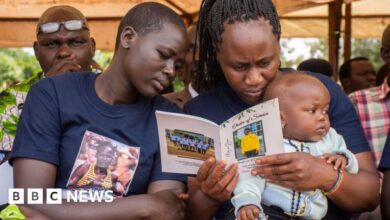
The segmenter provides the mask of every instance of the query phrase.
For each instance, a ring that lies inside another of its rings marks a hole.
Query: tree
[[[352,39],[351,46],[351,58],[362,56],[368,58],[374,65],[377,70],[383,63],[380,54],[381,40],[374,38],[368,38],[366,39]],[[309,48],[307,53],[308,57],[305,59],[312,58],[320,58],[328,60],[328,44],[327,39],[321,38],[323,39],[311,39],[306,41],[304,45]],[[286,58],[288,54],[292,54],[299,48],[295,48],[291,46],[289,39],[282,39],[281,42],[282,52],[281,56],[282,66],[287,67],[296,67],[303,59],[304,55],[299,55],[290,60]],[[341,46],[339,50],[339,66],[344,62],[343,53],[343,44],[341,41]],[[300,54],[306,54],[304,51]]]
[[[14,81],[23,79],[23,72],[21,68],[17,64],[15,60],[11,57],[0,53],[0,82],[2,82],[2,86],[1,84],[0,86],[4,88],[5,87],[10,83],[14,82]]]
[[[0,82],[2,82],[2,85],[0,85],[0,90],[4,89],[16,81],[22,81],[30,76],[34,73],[40,71],[40,67],[38,62],[37,62],[35,57],[27,52],[26,52],[21,49],[7,48],[0,49]]]
[[[103,69],[106,69],[110,63],[112,59],[113,55],[113,53],[112,51],[108,51],[96,50],[95,54],[94,59]]]
[[[381,41],[380,39],[370,38],[366,39],[354,39],[352,40],[351,53],[351,58],[359,56],[362,56],[368,58],[374,65],[377,70],[378,70],[383,63],[384,63],[380,55]]]
[[[281,45],[281,57],[280,55],[281,62],[281,66],[283,67],[287,67],[296,68],[300,62],[301,63],[305,58],[304,53],[300,53],[299,55],[295,55],[294,57],[294,54],[297,54],[297,49],[301,49],[299,48],[298,48],[292,43],[292,39],[282,39],[280,43]]]
[[[310,49],[310,58],[319,58],[328,60],[329,53],[328,52],[328,43],[327,39],[321,38],[320,38],[313,41],[307,43],[307,45]]]

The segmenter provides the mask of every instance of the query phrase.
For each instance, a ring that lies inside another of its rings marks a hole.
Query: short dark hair
[[[301,71],[308,71],[318,73],[320,73],[329,77],[333,76],[333,72],[331,64],[326,60],[322,59],[309,59],[304,61],[299,64],[297,69]]]
[[[137,5],[129,10],[126,15],[122,19],[118,28],[115,47],[115,52],[118,48],[120,43],[120,38],[121,34],[125,27],[129,26],[133,27],[137,34],[143,36],[151,32],[157,32],[161,30],[164,24],[168,22],[177,26],[185,30],[185,26],[183,21],[178,14],[168,7],[159,3],[151,2],[146,2]]]
[[[352,62],[359,61],[369,61],[369,59],[365,57],[357,57],[350,59],[343,63],[340,67],[339,73],[339,77],[340,81],[344,79],[352,77],[351,76],[351,66]]]
[[[201,4],[198,27],[197,30],[197,37],[199,37],[199,42],[196,43],[199,48],[199,61],[197,70],[196,85],[198,85],[197,91],[201,92],[215,85],[219,80],[223,78],[223,72],[216,58],[216,48],[213,46],[218,46],[222,41],[221,36],[224,30],[224,23],[226,22],[230,24],[237,22],[249,22],[247,21],[263,18],[268,21],[273,28],[273,32],[277,39],[280,40],[281,28],[279,18],[274,5],[271,0],[203,0]]]

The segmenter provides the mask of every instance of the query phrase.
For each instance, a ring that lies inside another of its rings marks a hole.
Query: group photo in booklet
[[[202,134],[193,132],[175,129],[174,130],[166,129],[166,140],[168,152],[169,155],[175,155],[179,157],[183,157],[192,158],[204,161],[211,156],[215,156],[214,140]]]

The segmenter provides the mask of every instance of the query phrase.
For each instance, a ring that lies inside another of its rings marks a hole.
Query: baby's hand
[[[258,219],[258,218],[260,211],[258,207],[254,205],[248,205],[240,208],[237,213],[237,219],[240,220],[251,220]]]
[[[344,170],[347,165],[348,160],[344,155],[340,154],[325,154],[321,156],[321,158],[326,159],[328,164],[333,163],[334,165],[334,169],[337,170],[339,169]]]

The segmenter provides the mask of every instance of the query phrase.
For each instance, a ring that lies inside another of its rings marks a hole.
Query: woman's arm
[[[306,191],[316,189],[329,190],[333,186],[337,179],[337,171],[333,170],[333,165],[327,164],[325,160],[318,158],[306,153],[287,153],[263,157],[256,160],[256,163],[264,166],[258,166],[253,170],[252,175],[259,175],[267,179],[271,182],[285,187],[301,191]],[[379,180],[371,156],[370,151],[356,154],[357,159],[359,163],[359,172],[355,175],[344,172],[344,177],[340,187],[336,192],[328,197],[337,204],[341,208],[349,212],[361,212],[375,209],[379,202]]]
[[[31,208],[24,206],[22,206],[18,208],[20,209],[20,210],[26,218],[26,219],[31,220],[49,220],[51,219],[40,212]]]
[[[94,203],[90,202],[84,203],[67,203],[64,200],[62,205],[29,205],[51,218],[60,219],[137,219],[141,218],[158,219],[162,216],[168,219],[181,219],[184,214],[184,205],[182,201],[176,198],[176,194],[164,189],[175,189],[175,187],[183,188],[183,184],[178,182],[169,184],[163,181],[157,181],[150,184],[150,194],[146,194],[138,195],[117,199],[110,203]],[[42,161],[32,159],[20,158],[14,159],[14,184],[15,188],[53,188],[55,184],[56,172],[56,166]]]
[[[189,179],[188,187],[190,196],[187,206],[187,219],[212,219],[214,215],[217,211],[221,202],[229,200],[238,180],[238,168],[236,164],[231,165],[225,172],[226,163],[224,161],[217,163],[213,157],[205,161],[199,169],[195,179]]]

